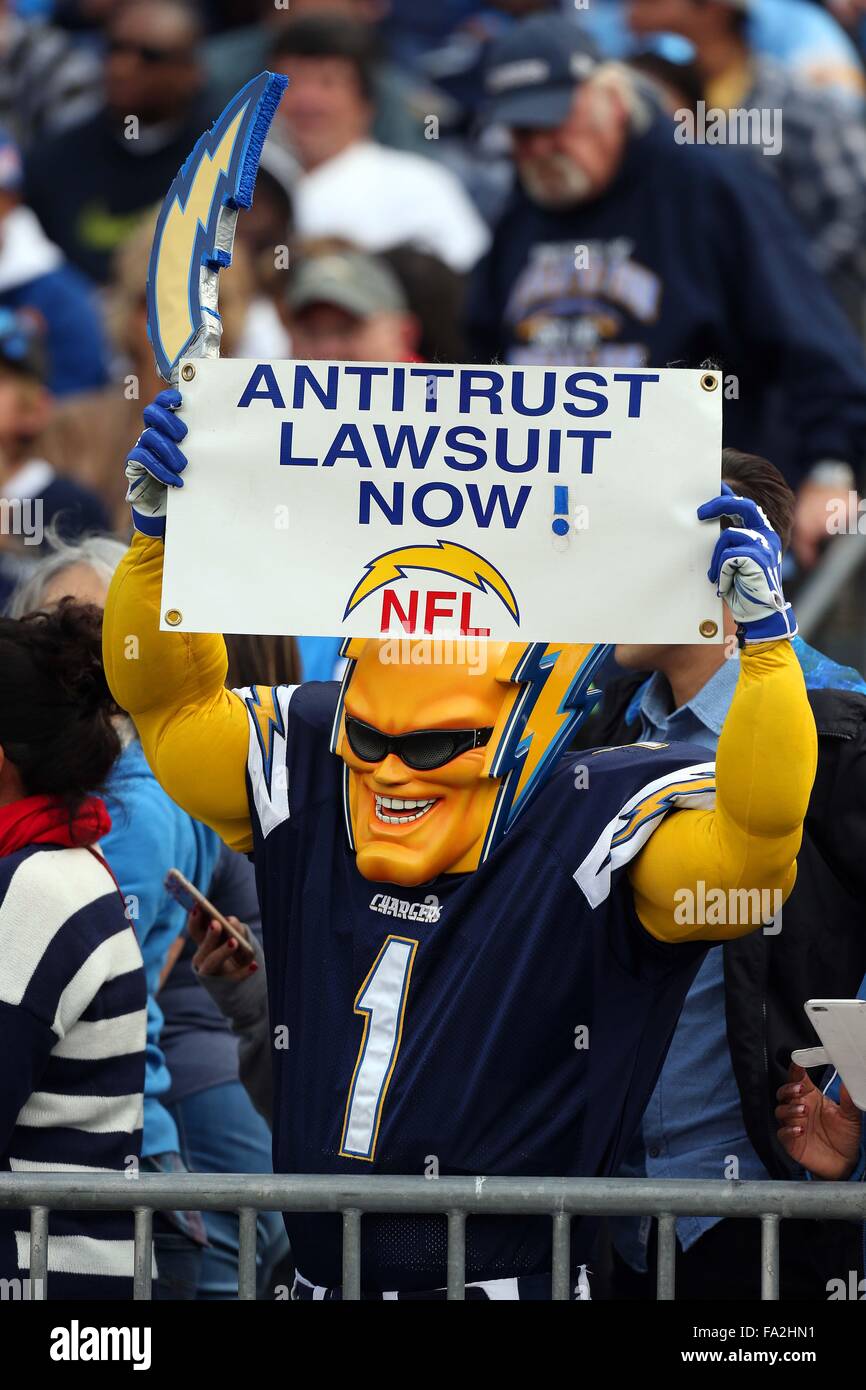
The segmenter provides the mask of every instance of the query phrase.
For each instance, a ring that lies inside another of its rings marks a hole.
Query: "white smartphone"
[[[807,1067],[828,1064],[835,1068],[852,1098],[860,1110],[866,1111],[866,999],[813,999],[806,1001],[804,1008],[823,1045],[822,1048],[797,1049],[791,1053],[793,1061]]]

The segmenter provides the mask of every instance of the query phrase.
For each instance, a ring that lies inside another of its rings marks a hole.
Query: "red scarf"
[[[56,797],[48,795],[36,795],[23,798],[0,808],[0,857],[6,856],[34,844],[50,844],[65,847],[90,846],[107,834],[111,827],[111,821],[104,802],[95,796],[86,797],[74,814]]]

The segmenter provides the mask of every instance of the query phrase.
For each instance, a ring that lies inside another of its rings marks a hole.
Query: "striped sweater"
[[[88,849],[32,846],[0,858],[0,1171],[92,1173],[131,1169],[140,1156],[146,1017],[146,988],[140,950],[117,889],[103,861]],[[51,1299],[131,1297],[133,1260],[132,1217],[128,1212],[59,1212],[50,1213],[47,1294]],[[25,1280],[29,1270],[29,1213],[3,1210],[0,1214],[0,1278]]]

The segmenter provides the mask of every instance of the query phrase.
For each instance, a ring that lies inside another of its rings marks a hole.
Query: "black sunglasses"
[[[392,752],[413,770],[426,771],[440,767],[466,751],[486,746],[492,736],[493,728],[446,730],[420,730],[393,737],[347,714],[345,720],[346,735],[352,752],[364,762],[378,763],[384,760]]]
[[[187,50],[173,49],[161,49],[155,46],[137,43],[120,39],[111,39],[108,44],[108,54],[130,54],[137,57],[144,63],[150,66],[155,66],[161,63],[178,61],[188,56]]]

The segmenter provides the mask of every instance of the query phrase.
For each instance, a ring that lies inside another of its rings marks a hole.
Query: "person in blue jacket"
[[[34,211],[22,201],[23,164],[18,149],[7,134],[0,128],[0,308],[31,311],[44,323],[48,352],[46,386],[57,397],[100,388],[108,384],[108,347],[92,284],[68,262],[60,249],[46,236]]]
[[[83,534],[109,531],[110,519],[99,495],[70,476],[60,475],[41,453],[44,435],[53,417],[53,397],[47,386],[44,335],[31,315],[0,306],[0,543],[0,612],[4,609],[14,590],[25,580],[43,554],[46,541],[53,531],[67,540]]]
[[[147,1041],[145,1059],[144,1121],[142,1144],[142,1170],[173,1173],[184,1170],[177,1125],[162,1099],[171,1088],[171,1079],[160,1044],[163,1016],[157,997],[170,950],[185,929],[187,912],[169,893],[164,882],[168,868],[175,867],[204,892],[209,884],[218,858],[220,842],[215,833],[183,812],[162,790],[146,762],[140,742],[133,735],[125,747],[106,785],[105,800],[113,825],[101,846],[122,890],[141,947],[147,985]],[[198,1212],[167,1212],[154,1215],[154,1240],[159,1278],[157,1297],[194,1298],[197,1292],[202,1252],[207,1242],[203,1220]]]

